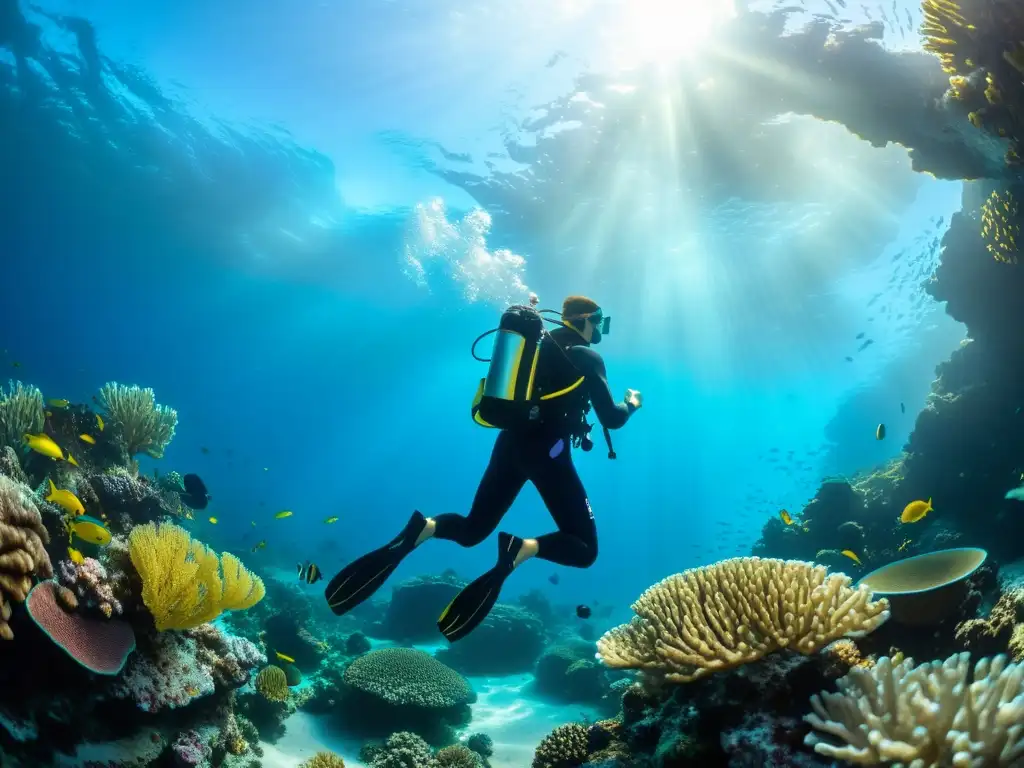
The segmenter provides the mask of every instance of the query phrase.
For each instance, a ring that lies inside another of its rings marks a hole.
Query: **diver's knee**
[[[598,551],[596,543],[588,545],[580,565],[581,568],[589,568],[596,562],[598,555]]]

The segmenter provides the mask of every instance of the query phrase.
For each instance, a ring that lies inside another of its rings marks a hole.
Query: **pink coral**
[[[174,755],[176,764],[180,766],[202,766],[212,754],[212,750],[203,741],[199,734],[194,729],[180,733],[172,746],[172,751]]]
[[[187,635],[195,639],[198,644],[198,654],[203,663],[210,667],[216,682],[222,687],[231,689],[240,687],[248,682],[253,672],[267,664],[267,657],[260,648],[247,639],[235,636],[223,631],[216,626],[208,623],[187,631]]]
[[[115,595],[114,585],[106,568],[95,558],[85,558],[82,563],[75,563],[69,560],[61,560],[58,565],[58,577],[61,583],[74,591],[81,603],[88,607],[98,608],[108,618],[115,614],[120,615],[124,612],[122,605]]]

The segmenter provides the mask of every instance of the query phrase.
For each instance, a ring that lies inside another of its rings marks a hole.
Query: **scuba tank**
[[[480,381],[472,407],[472,414],[475,421],[482,426],[509,429],[539,418],[539,409],[533,401],[533,390],[541,342],[544,334],[543,319],[540,313],[532,307],[516,305],[508,308],[502,315],[497,328],[483,334],[474,341],[472,354],[477,359],[489,363],[487,376]],[[476,355],[475,347],[480,340],[491,333],[496,334],[491,358],[486,360]]]
[[[541,356],[541,346],[546,333],[543,313],[555,310],[536,310],[537,297],[531,293],[530,306],[514,305],[504,311],[496,328],[485,332],[475,339],[470,352],[476,360],[489,363],[486,377],[480,380],[472,403],[471,414],[476,424],[489,428],[514,429],[542,419],[542,403],[568,394],[584,383],[585,377],[581,376],[571,385],[561,390],[536,397],[534,388],[538,363]],[[573,443],[588,452],[594,445],[589,435],[591,426],[584,417],[580,434],[573,437]],[[477,355],[476,346],[482,339],[491,334],[496,334],[491,358],[483,358]],[[616,459],[608,428],[603,428],[609,459]],[[560,345],[552,341],[568,362],[573,364]],[[566,325],[558,320],[547,320],[559,325]]]

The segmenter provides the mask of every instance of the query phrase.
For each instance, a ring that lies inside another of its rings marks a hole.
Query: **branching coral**
[[[42,431],[44,424],[44,410],[42,393],[38,388],[11,380],[6,391],[0,386],[0,445],[13,446],[21,445],[24,433],[36,434]]]
[[[0,638],[11,640],[13,633],[8,623],[11,613],[11,602],[23,602],[32,587],[32,575],[47,578],[53,575],[51,561],[44,547],[49,541],[49,535],[42,523],[38,508],[29,488],[5,476],[0,475]]]
[[[981,659],[974,669],[973,682],[969,682],[969,653],[963,653],[916,667],[910,658],[894,666],[886,656],[873,668],[854,667],[848,675],[838,681],[839,693],[824,692],[811,698],[813,712],[804,718],[815,729],[804,740],[820,755],[865,765],[875,765],[892,762],[928,768],[943,766],[1016,766],[1024,756],[1024,666],[1008,664],[1005,656]]]
[[[169,523],[157,524],[150,523],[134,528],[129,537],[129,550],[132,563],[142,580],[144,603],[153,616],[158,630],[193,628],[210,621],[226,610],[246,610],[264,598],[265,590],[262,580],[247,570],[235,556],[224,552],[221,558],[199,541],[192,539],[184,529]]]
[[[1017,239],[1020,234],[1021,212],[1016,197],[1010,192],[1001,193],[996,189],[981,207],[982,226],[982,236],[986,243],[987,250],[996,260],[1010,264],[1017,264],[1019,253]]]
[[[172,408],[156,404],[154,391],[150,388],[123,385],[110,381],[102,387],[99,393],[99,401],[111,425],[117,425],[129,456],[143,452],[154,458],[160,458],[174,435],[177,422],[177,412]]]
[[[873,601],[867,587],[852,588],[850,578],[843,573],[828,574],[826,567],[807,562],[742,556],[673,575],[646,590],[632,607],[637,616],[629,623],[612,629],[598,640],[598,657],[610,668],[639,669],[647,676],[672,682],[689,682],[721,670],[745,664],[782,648],[809,655],[839,638],[861,636],[880,626],[889,616],[887,600]]]
[[[588,745],[588,732],[586,726],[576,723],[571,723],[558,727],[542,740],[536,750],[532,764],[532,768],[563,768],[567,766],[579,766],[586,762],[589,754]]]

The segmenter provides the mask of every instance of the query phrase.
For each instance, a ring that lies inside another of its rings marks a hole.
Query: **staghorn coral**
[[[981,208],[982,236],[986,243],[986,249],[996,260],[1009,264],[1018,264],[1018,248],[1017,239],[1020,235],[1020,224],[1022,217],[1016,197],[1009,191],[1001,194],[999,190],[994,190]]]
[[[586,726],[576,723],[570,723],[556,728],[539,743],[532,764],[532,768],[577,768],[587,761],[589,753],[588,744],[588,730]]]
[[[265,590],[262,580],[247,570],[237,558],[229,553],[223,553],[219,560],[215,553],[199,541],[192,539],[184,529],[169,523],[157,524],[150,523],[133,529],[128,540],[131,560],[142,581],[144,603],[153,616],[158,630],[192,628],[208,622],[227,610],[246,610],[264,598]]]
[[[13,633],[8,623],[11,613],[11,602],[23,602],[32,587],[32,575],[48,579],[53,575],[51,561],[44,547],[49,541],[49,535],[42,523],[39,510],[29,488],[5,476],[0,476],[0,638],[9,640],[13,638]]]
[[[154,458],[162,458],[164,451],[174,435],[177,422],[177,413],[173,408],[156,404],[154,391],[150,388],[123,385],[110,381],[99,390],[99,401],[106,414],[109,423],[117,426],[129,457],[143,452]]]
[[[265,698],[270,701],[284,701],[288,699],[289,694],[286,674],[282,668],[271,665],[262,669],[256,677],[254,685],[257,691]]]
[[[779,649],[791,649],[809,656],[836,639],[864,635],[881,625],[889,616],[887,600],[871,601],[871,591],[864,587],[850,588],[851,579],[843,573],[828,574],[826,567],[807,562],[742,556],[673,575],[646,590],[632,607],[637,616],[629,623],[612,629],[598,640],[598,656],[608,668],[638,669],[647,677],[673,682],[689,682],[718,671],[742,665]]]
[[[475,694],[466,679],[425,652],[404,648],[386,648],[370,652],[354,660],[345,670],[344,680],[347,685],[394,705],[414,705],[418,707],[433,709],[443,709],[470,703],[476,699]]]
[[[117,620],[109,621],[89,618],[71,610],[76,606],[66,606],[67,598],[61,599],[59,586],[54,581],[42,581],[29,592],[26,604],[29,615],[39,628],[73,659],[91,672],[103,675],[115,675],[121,672],[128,658],[136,647],[135,635],[131,625],[124,621]],[[70,602],[76,602],[72,594]]]
[[[84,606],[97,609],[109,619],[115,614],[119,615],[123,614],[123,606],[115,595],[115,587],[105,567],[96,559],[87,556],[80,564],[69,560],[61,560],[58,564],[58,579],[62,585],[72,590]]]
[[[322,751],[317,753],[310,759],[300,764],[298,768],[345,768],[344,759],[332,752]]]
[[[0,387],[0,445],[12,447],[21,446],[24,433],[38,434],[44,429],[44,409],[42,392],[37,388],[12,379],[8,384],[7,391]]]
[[[968,681],[970,674],[969,653],[963,653],[915,667],[912,658],[895,665],[885,656],[871,669],[857,667],[838,682],[839,693],[822,692],[811,698],[813,712],[803,718],[815,729],[804,739],[818,754],[866,766],[890,762],[927,768],[942,766],[1016,766],[1024,757],[1024,667],[1008,663],[1005,656],[981,659],[974,668],[973,682]]]

